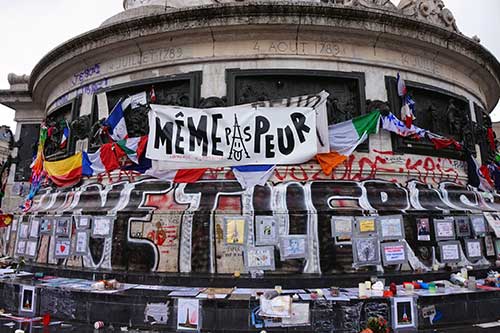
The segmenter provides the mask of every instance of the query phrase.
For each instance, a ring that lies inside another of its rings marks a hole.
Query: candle
[[[371,290],[372,286],[372,285],[371,281],[365,281],[366,290]]]
[[[366,288],[366,284],[364,283],[359,283],[359,298],[366,298],[367,296]]]
[[[461,270],[461,274],[463,278],[467,280],[468,278],[468,272],[467,268],[462,268]]]

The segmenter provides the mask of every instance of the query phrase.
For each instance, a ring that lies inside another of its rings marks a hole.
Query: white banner
[[[147,150],[147,157],[161,162],[162,169],[185,169],[250,165],[283,165],[304,163],[315,157],[318,150],[317,146],[316,111],[311,108],[289,107],[264,107],[240,106],[229,108],[195,109],[172,106],[151,105],[149,116],[150,129]]]

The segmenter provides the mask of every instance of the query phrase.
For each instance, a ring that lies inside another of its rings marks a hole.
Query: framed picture
[[[466,255],[468,259],[473,260],[477,260],[482,258],[483,257],[482,253],[481,240],[479,239],[465,239],[465,243]]]
[[[56,226],[55,232],[56,236],[60,236],[69,237],[71,232],[71,221],[72,221],[71,217],[55,217],[55,228]]]
[[[89,246],[88,244],[89,242],[89,231],[85,230],[86,231],[78,230],[76,233],[76,243],[74,253],[76,255],[87,255]]]
[[[439,242],[438,244],[440,251],[440,261],[443,263],[455,263],[460,261],[461,259],[460,248],[460,242],[456,241],[448,241],[444,242]]]
[[[484,213],[487,223],[489,228],[488,229],[493,231],[496,234],[497,238],[500,238],[500,214],[496,213]]]
[[[334,239],[334,244],[337,245],[352,245],[352,236],[347,236],[348,235],[344,236],[336,236]]]
[[[235,217],[228,217],[224,218],[224,239],[226,245],[234,245],[241,246],[246,244],[247,233],[248,227],[248,218],[243,216],[239,216]]]
[[[455,217],[456,231],[456,235],[459,237],[469,237],[471,233],[469,219],[470,218],[466,216],[463,216],[459,217]]]
[[[450,240],[454,240],[455,238],[455,231],[454,220],[449,218],[447,219],[434,219],[434,224],[435,236],[437,241]]]
[[[298,259],[305,258],[307,254],[307,235],[290,235],[288,236],[284,236],[280,237],[280,252],[282,261],[290,259]]]
[[[54,254],[55,258],[60,259],[66,258],[70,256],[71,244],[71,240],[68,238],[57,238],[55,244]]]
[[[41,218],[40,227],[40,234],[45,235],[51,235],[53,234],[54,224],[54,218],[52,217],[46,216]]]
[[[275,218],[271,216],[255,216],[256,234],[256,245],[278,245],[278,227],[277,222]]]
[[[177,306],[178,306],[177,317],[177,330],[182,331],[199,331],[201,327],[200,322],[200,303],[198,299],[179,298]]]
[[[26,245],[25,256],[31,258],[35,258],[37,254],[38,240],[28,240],[26,243]]]
[[[332,236],[333,238],[347,236],[351,239],[353,232],[353,222],[354,218],[353,217],[343,216],[333,216],[331,219],[331,230]]]
[[[87,215],[81,215],[77,216],[74,216],[76,223],[77,229],[85,229],[85,230],[90,228],[91,224],[92,217]]]
[[[405,264],[407,261],[407,253],[406,244],[403,242],[391,242],[389,243],[382,243],[381,245],[382,259],[384,266],[395,265]]]
[[[32,217],[30,223],[29,238],[38,238],[39,236],[40,220],[41,222],[40,218],[36,217]]]
[[[27,223],[21,223],[19,226],[19,238],[22,239],[27,239],[29,235],[29,224]]]
[[[16,255],[23,256],[25,255],[26,251],[26,243],[27,241],[22,239],[18,239],[16,247],[16,252],[15,250]]]
[[[356,230],[359,235],[368,235],[372,234],[377,233],[376,222],[376,217],[356,217],[355,222],[356,220]]]
[[[431,239],[431,235],[430,222],[429,218],[418,218],[416,219],[417,231],[417,237],[418,241],[430,241]]]
[[[19,222],[22,220],[22,216],[16,215],[14,215],[12,223],[12,227],[11,230],[12,232],[16,232],[18,227]]]
[[[36,303],[36,287],[34,286],[20,285],[21,290],[20,295],[19,309],[19,313],[23,315],[35,315]]]
[[[265,246],[263,247],[248,247],[244,254],[245,266],[248,271],[263,270],[271,270],[271,271],[275,270],[274,250],[274,246]]]
[[[500,256],[500,239],[496,239],[495,242],[495,247],[496,255],[499,256]]]
[[[391,299],[392,305],[392,328],[395,330],[400,329],[413,328],[417,328],[417,316],[415,304],[413,297],[395,297]]]
[[[405,237],[403,218],[401,215],[397,215],[393,216],[381,216],[376,219],[378,225],[379,231],[379,240],[395,240],[404,239]]]
[[[472,230],[475,236],[483,236],[487,233],[485,219],[483,215],[474,215],[470,217],[472,228]]]
[[[111,236],[114,217],[110,216],[98,216],[93,218],[92,229],[92,237],[97,238],[105,238]]]
[[[495,256],[495,246],[493,242],[493,239],[491,235],[488,235],[484,237],[485,247],[486,256],[489,257]]]
[[[380,264],[380,248],[378,239],[374,237],[363,237],[359,238],[353,238],[353,262],[359,266],[363,266],[376,265]]]

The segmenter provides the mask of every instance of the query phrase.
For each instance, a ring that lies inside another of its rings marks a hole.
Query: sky
[[[39,60],[53,48],[73,37],[97,27],[108,18],[123,10],[122,0],[87,0],[83,1],[65,0],[0,0],[0,29],[1,33],[0,72],[0,89],[9,89],[7,78],[9,73],[24,74],[29,74]],[[459,28],[464,35],[471,37],[475,35],[479,36],[482,44],[500,59],[500,24],[497,17],[500,12],[500,0],[443,0],[455,16]],[[0,125],[9,125],[15,131],[14,111],[6,107],[0,105]],[[493,121],[500,121],[500,104],[492,114]],[[400,0],[390,0],[397,4]]]

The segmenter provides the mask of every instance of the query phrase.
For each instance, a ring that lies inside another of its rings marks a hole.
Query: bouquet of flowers
[[[386,319],[382,317],[371,317],[370,319],[369,317],[367,324],[367,328],[360,332],[363,333],[388,333],[390,332],[390,328],[388,327],[388,323]]]

